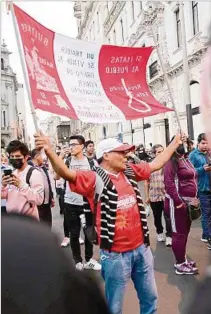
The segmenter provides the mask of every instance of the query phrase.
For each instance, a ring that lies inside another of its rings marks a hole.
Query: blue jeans
[[[202,218],[201,220],[203,232],[203,238],[210,238],[211,240],[211,193],[209,194],[205,194],[199,193],[200,205],[201,203]]]
[[[152,253],[150,248],[143,245],[134,250],[123,253],[110,252],[103,250],[100,251],[102,268],[102,276],[105,282],[105,292],[108,305],[112,314],[121,314],[123,305],[124,294],[126,285],[131,278],[135,287],[141,308],[140,311],[141,314],[152,314],[157,313],[157,291],[154,274],[153,266],[154,266]]]

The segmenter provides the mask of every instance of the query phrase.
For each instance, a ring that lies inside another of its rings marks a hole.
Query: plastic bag
[[[147,204],[145,208],[146,216],[149,217],[150,215],[151,208],[150,205]]]

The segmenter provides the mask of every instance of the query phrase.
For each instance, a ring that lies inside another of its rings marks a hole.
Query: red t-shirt
[[[119,252],[124,252],[135,249],[142,244],[143,244],[144,240],[141,224],[139,209],[137,203],[135,191],[130,183],[124,173],[120,173],[116,175],[108,173],[109,176],[117,191],[118,195],[117,211],[116,216],[115,230],[114,241],[112,247],[112,251]],[[77,171],[76,183],[70,183],[70,187],[72,191],[76,192],[86,197],[90,204],[93,210],[93,200],[95,191],[96,179],[96,173],[91,171]],[[145,180],[149,179],[150,175],[150,166],[146,163],[142,163],[137,165],[130,164],[136,176],[137,181]],[[99,241],[100,243],[100,202],[97,209],[97,219],[96,219]]]

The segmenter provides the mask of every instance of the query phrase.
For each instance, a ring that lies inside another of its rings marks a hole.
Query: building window
[[[134,1],[132,1],[131,4],[131,10],[132,22],[134,22],[135,18],[135,14]]]
[[[95,22],[93,20],[93,25],[92,29],[93,33],[93,37],[95,40]]]
[[[5,127],[6,127],[6,112],[4,109],[2,112],[2,126]]]
[[[106,139],[107,135],[107,131],[105,126],[103,126],[103,138]]]
[[[177,47],[180,47],[181,45],[181,24],[180,15],[180,11],[178,8],[177,11],[175,13],[176,23],[177,43]]]
[[[114,28],[113,33],[113,41],[115,45],[116,43],[116,32]]]
[[[140,12],[143,8],[142,1],[138,2],[140,3]]]
[[[1,58],[1,70],[4,70],[4,60],[5,59]]]
[[[194,35],[198,33],[199,31],[199,25],[198,10],[198,2],[194,1],[192,1],[192,9],[193,25],[193,33]]]
[[[152,63],[149,67],[149,71],[150,79],[154,78],[158,73],[158,62],[156,61]]]
[[[121,18],[120,22],[121,26],[121,30],[122,42],[124,42],[124,30],[123,21]]]

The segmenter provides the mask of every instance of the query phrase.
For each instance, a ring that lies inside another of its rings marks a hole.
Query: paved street
[[[156,244],[156,236],[153,224],[152,215],[149,218],[149,223],[151,239],[151,246],[155,260],[155,272],[159,295],[158,314],[182,314],[186,312],[187,305],[198,282],[203,276],[203,272],[208,262],[208,256],[211,255],[208,251],[205,244],[200,241],[201,232],[200,221],[193,223],[188,243],[188,257],[196,261],[199,267],[200,274],[196,276],[179,276],[175,275],[173,267],[174,259],[171,249],[166,249],[163,243]],[[131,281],[126,289],[124,309],[124,314],[137,314],[140,312],[135,290]],[[62,225],[63,221],[63,217],[59,215],[58,207],[54,209],[53,229],[62,239],[63,235],[63,229]],[[98,248],[95,246],[95,258],[99,260]]]

